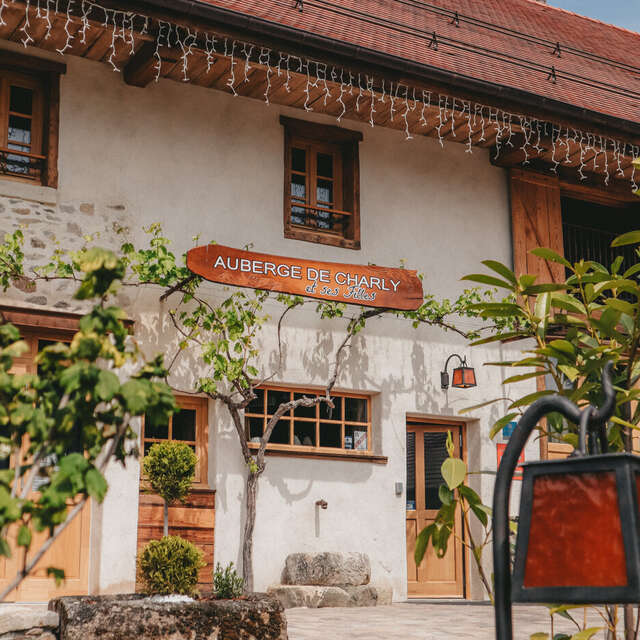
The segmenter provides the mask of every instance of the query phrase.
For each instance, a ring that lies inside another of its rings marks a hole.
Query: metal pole
[[[523,415],[510,438],[497,471],[493,502],[493,555],[495,590],[495,619],[497,640],[513,640],[512,616],[510,554],[509,535],[509,512],[510,492],[514,473],[520,456],[532,432],[543,417],[550,412],[559,412],[568,420],[575,424],[580,424],[581,410],[566,398],[561,396],[549,396],[534,402]],[[588,422],[591,427],[596,427],[608,420],[615,410],[615,394],[611,381],[612,363],[606,363],[602,379],[605,402],[599,410],[590,406],[585,408],[589,416]]]

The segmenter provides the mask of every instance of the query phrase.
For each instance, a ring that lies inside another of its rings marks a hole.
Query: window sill
[[[361,452],[354,450],[338,450],[334,451],[313,447],[304,447],[281,445],[267,445],[266,455],[299,457],[315,459],[343,460],[363,462],[385,465],[389,462],[387,456],[376,455],[366,451]],[[259,445],[256,443],[248,443],[249,448],[254,451],[258,451]]]
[[[45,186],[4,175],[0,175],[0,196],[4,196],[8,197],[34,201],[44,204],[56,205],[57,201],[57,189]]]
[[[332,235],[305,229],[293,228],[285,228],[284,237],[288,239],[292,239],[339,247],[347,249],[360,250],[361,246],[359,241],[345,238],[338,235]]]

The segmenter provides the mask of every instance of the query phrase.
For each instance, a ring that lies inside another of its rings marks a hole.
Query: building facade
[[[142,228],[159,222],[177,254],[202,241],[311,260],[407,267],[423,272],[425,293],[454,300],[465,287],[460,277],[481,270],[481,260],[496,259],[548,282],[564,275],[527,253],[534,246],[549,246],[569,256],[603,259],[609,236],[633,226],[635,173],[640,127],[631,68],[617,52],[639,46],[640,36],[528,0],[513,0],[490,15],[475,2],[276,2],[198,2],[188,10],[179,3],[59,3],[6,1],[0,26],[1,132],[0,220],[3,233],[24,227],[27,264],[42,264],[55,248],[72,249],[91,243],[116,248],[125,240],[147,242]],[[395,600],[418,596],[480,599],[486,597],[470,560],[457,543],[441,561],[430,555],[420,569],[411,561],[416,534],[435,513],[446,434],[450,430],[471,471],[496,471],[499,447],[487,434],[508,403],[461,413],[464,408],[492,398],[536,391],[535,380],[503,388],[506,371],[482,363],[513,358],[524,345],[508,344],[472,348],[457,333],[386,318],[371,322],[349,350],[336,385],[337,413],[327,417],[320,408],[289,416],[274,434],[259,490],[254,552],[255,587],[261,591],[280,581],[286,555],[300,551],[363,551],[372,559],[372,582],[392,587]],[[182,409],[165,431],[149,433],[139,424],[141,451],[167,437],[193,445],[200,460],[194,492],[185,506],[172,508],[171,529],[202,546],[208,565],[200,579],[207,584],[214,562],[240,564],[246,470],[235,431],[223,406],[192,393],[204,369],[186,352],[170,377]],[[140,544],[158,534],[160,505],[141,491],[139,462],[110,468],[105,503],[88,507],[42,565],[63,562],[68,575],[64,593],[117,593],[135,589],[135,555]],[[309,304],[287,316],[283,365],[246,414],[248,437],[256,436],[275,405],[298,394],[323,391],[345,323],[320,321]],[[43,283],[34,291],[9,290],[2,299],[2,315],[22,328],[33,349],[20,365],[28,370],[41,341],[69,337],[80,313],[68,283]],[[134,321],[135,335],[146,355],[171,352],[179,342],[158,291],[123,290],[118,300]],[[477,371],[477,388],[442,390],[440,371],[451,353],[462,354]],[[48,599],[55,590],[43,571],[26,580],[13,599]],[[260,370],[269,372],[278,353],[274,320],[263,331]],[[543,441],[528,443],[527,459],[565,454],[563,446]],[[493,476],[479,473],[469,482],[489,504]],[[212,283],[205,288],[212,301],[223,299],[223,288]],[[1,560],[0,581],[11,578],[12,560]],[[475,326],[470,318],[455,321],[464,332]]]

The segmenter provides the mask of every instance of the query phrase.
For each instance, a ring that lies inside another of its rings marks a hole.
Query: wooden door
[[[88,594],[88,581],[91,505],[89,500],[82,511],[65,530],[39,562],[29,576],[7,597],[7,601],[25,602],[46,601],[56,597]],[[34,370],[34,360],[38,350],[42,345],[43,339],[59,339],[59,335],[33,336],[27,334],[23,336],[31,350],[21,357],[14,360],[13,373],[26,373]],[[12,581],[22,563],[24,550],[12,544],[12,556],[9,560],[0,556],[0,590]],[[47,575],[47,567],[62,568],[65,572],[65,581],[57,588],[53,578]],[[48,537],[47,532],[33,532],[32,554],[36,552]],[[9,541],[15,540],[17,527],[12,527],[9,532]]]
[[[449,598],[464,598],[464,557],[462,544],[452,536],[449,541],[449,548],[444,558],[438,559],[430,544],[422,563],[417,568],[414,559],[415,540],[420,531],[433,522],[441,504],[438,495],[438,490],[443,481],[440,471],[442,463],[447,457],[446,445],[447,431],[452,432],[456,455],[460,455],[462,440],[462,427],[458,425],[430,424],[409,423],[407,427],[407,496],[406,519],[408,588],[408,597]],[[462,524],[459,512],[456,516],[455,532],[458,536],[462,536]]]

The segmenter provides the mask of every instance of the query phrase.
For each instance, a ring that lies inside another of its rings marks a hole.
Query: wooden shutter
[[[549,263],[531,254],[531,250],[538,247],[548,247],[563,256],[563,245],[560,188],[558,177],[546,175],[520,169],[512,169],[510,174],[514,270],[518,276],[525,273],[539,276],[537,283],[552,282],[561,282],[565,280],[564,267],[556,263]]]

